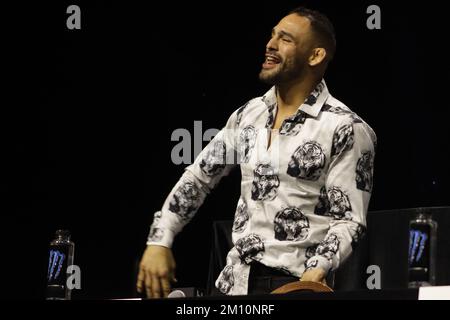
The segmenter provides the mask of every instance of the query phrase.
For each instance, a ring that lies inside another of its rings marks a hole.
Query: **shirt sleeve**
[[[226,125],[208,144],[197,157],[193,164],[189,165],[166,199],[160,211],[155,212],[147,241],[147,245],[159,245],[171,248],[175,237],[192,218],[203,203],[205,198],[218,183],[222,177],[226,176],[238,163],[236,150],[237,112],[235,112],[230,117]]]
[[[331,160],[324,186],[321,192],[321,201],[326,205],[327,213],[331,218],[329,230],[324,240],[319,243],[315,251],[315,255],[308,259],[306,263],[306,270],[313,268],[320,267],[327,273],[331,270],[336,270],[350,255],[353,247],[366,231],[366,217],[373,184],[373,176],[376,141],[376,135],[368,125],[358,118],[346,117],[337,127],[334,133],[331,154]]]

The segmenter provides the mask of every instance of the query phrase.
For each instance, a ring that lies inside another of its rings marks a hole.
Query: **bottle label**
[[[54,245],[50,247],[49,254],[48,273],[47,278],[47,282],[48,286],[58,286],[65,287],[66,285],[67,274],[66,274],[68,258],[68,247],[63,245]]]
[[[410,226],[410,231],[409,252],[408,256],[409,268],[409,275],[410,281],[429,281],[430,263],[430,244],[431,226],[427,224],[421,223],[417,223],[413,222]]]

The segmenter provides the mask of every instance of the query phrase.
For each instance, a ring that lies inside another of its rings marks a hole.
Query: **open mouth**
[[[277,65],[281,63],[281,59],[278,57],[274,55],[268,54],[266,54],[266,58],[264,62],[262,67],[265,69],[268,69],[273,68]]]

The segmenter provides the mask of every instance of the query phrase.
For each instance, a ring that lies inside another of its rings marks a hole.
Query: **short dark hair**
[[[294,9],[289,12],[289,14],[296,14],[300,16],[308,18],[310,21],[312,30],[318,38],[320,45],[323,45],[327,52],[328,60],[329,61],[333,58],[336,50],[336,40],[335,33],[333,25],[327,16],[315,10],[309,9],[301,6]]]

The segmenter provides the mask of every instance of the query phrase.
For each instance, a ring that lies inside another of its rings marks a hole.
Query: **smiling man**
[[[232,233],[234,247],[228,253],[225,267],[215,283],[219,293],[230,295],[269,293],[283,284],[297,280],[323,282],[331,270],[336,270],[351,253],[353,245],[360,239],[366,228],[366,216],[372,188],[376,135],[365,122],[341,102],[331,96],[323,79],[328,64],[334,56],[336,44],[333,26],[327,18],[319,12],[303,8],[297,8],[284,17],[274,28],[266,47],[265,58],[259,78],[273,87],[262,96],[252,99],[232,114],[226,125],[186,170],[167,198],[161,210],[155,214],[146,249],[141,261],[137,287],[140,292],[146,292],[149,297],[167,296],[175,276],[175,262],[170,248],[175,236],[192,217],[201,205],[207,195],[230,170],[239,165],[242,173],[241,195],[237,205]],[[239,159],[238,164],[227,160],[234,159],[236,153]]]

